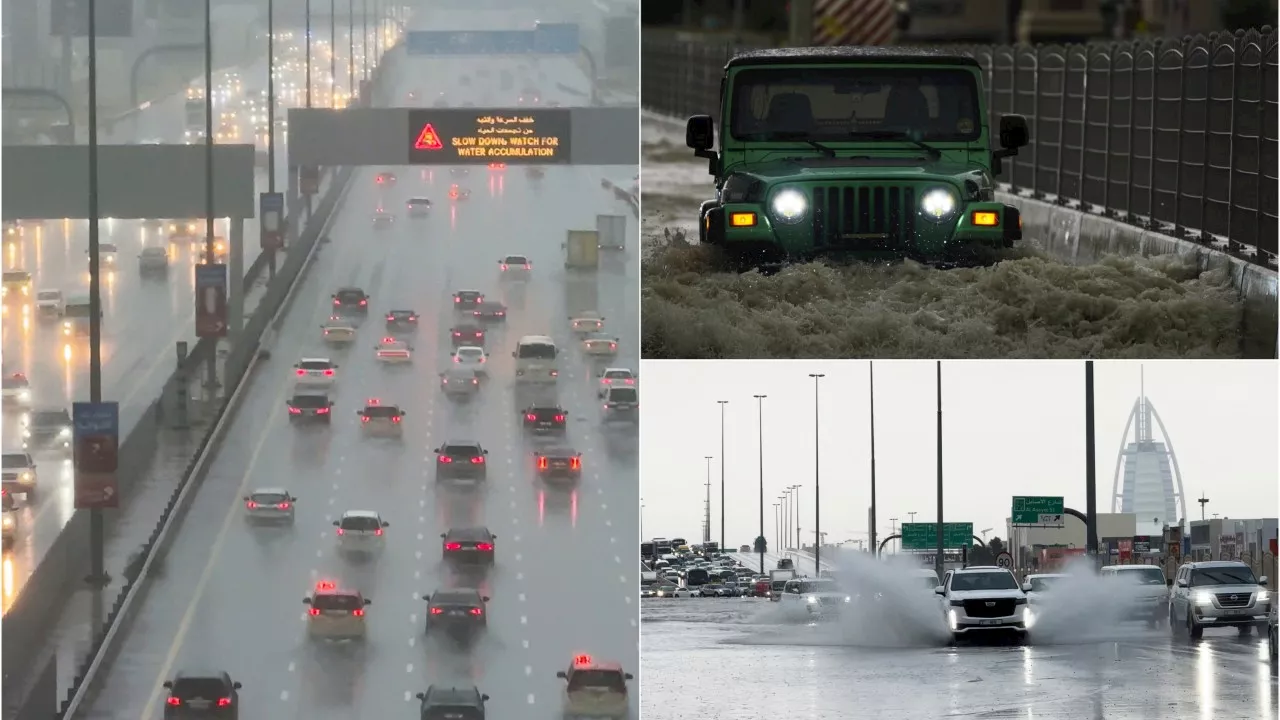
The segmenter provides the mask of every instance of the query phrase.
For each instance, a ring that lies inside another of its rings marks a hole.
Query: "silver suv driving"
[[[1236,627],[1241,635],[1246,635],[1256,626],[1260,632],[1266,631],[1272,598],[1266,588],[1267,576],[1256,577],[1249,566],[1239,561],[1186,562],[1177,571],[1171,591],[1169,618],[1171,630],[1184,628],[1191,638],[1200,638],[1205,627]]]

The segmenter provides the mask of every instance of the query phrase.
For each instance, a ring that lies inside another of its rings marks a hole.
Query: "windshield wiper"
[[[934,147],[914,138],[908,133],[900,131],[851,131],[848,136],[855,139],[890,140],[900,140],[909,142],[928,152],[933,160],[941,159],[942,152]]]
[[[834,149],[815,141],[808,139],[808,133],[800,132],[768,132],[753,134],[760,140],[766,141],[781,140],[786,141],[791,140],[803,142],[816,149],[828,158],[836,158],[836,152]]]

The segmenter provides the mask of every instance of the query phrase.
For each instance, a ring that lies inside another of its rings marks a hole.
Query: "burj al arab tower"
[[[1182,479],[1172,441],[1153,403],[1145,395],[1145,385],[1141,383],[1139,396],[1135,401],[1125,425],[1116,462],[1112,496],[1112,512],[1136,514],[1138,535],[1160,535],[1164,525],[1178,525],[1188,518]],[[1154,436],[1156,426],[1162,440],[1157,441]]]

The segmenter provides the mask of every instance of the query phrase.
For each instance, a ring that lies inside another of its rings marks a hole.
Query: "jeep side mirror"
[[[1022,589],[1024,593],[1027,593],[1032,591],[1032,585],[1029,583],[1025,583],[1022,585]]]
[[[302,602],[304,605],[308,605],[312,603],[310,598],[303,597]]]
[[[372,604],[372,600],[365,597],[364,601],[364,605],[370,605]]]
[[[233,681],[233,688],[237,690],[241,689],[242,685],[239,681],[235,681],[234,683]]]
[[[425,693],[421,692],[417,693],[415,697],[420,700],[425,700]]]
[[[516,353],[514,350],[511,354],[513,358],[516,357]]]
[[[388,527],[389,527],[390,523],[387,521],[383,521],[381,524],[381,526],[385,528]]]
[[[484,702],[487,702],[490,698],[491,697],[486,694],[482,694],[480,699]]]
[[[340,526],[340,521],[335,520],[335,521],[332,522],[333,526],[338,527]]]
[[[173,680],[164,680],[164,689],[169,690],[173,690]]]
[[[633,680],[634,676],[630,673],[625,673],[623,677],[627,680]]]
[[[1177,579],[1176,583],[1178,587],[1185,588],[1189,587],[1188,583],[1186,579]]]
[[[490,601],[490,597],[486,596],[482,596],[482,601],[487,603],[488,602]]]
[[[1025,116],[1010,114],[1001,116],[999,126],[999,141],[1001,148],[992,151],[992,174],[999,177],[1003,172],[1003,158],[1018,156],[1018,149],[1025,146],[1029,143],[1029,134]]]
[[[1001,116],[999,126],[1000,146],[1005,149],[1016,150],[1026,146],[1029,142],[1029,133],[1026,119],[1023,115],[1010,114]]]
[[[443,539],[447,537],[447,533],[441,533],[440,536]]]
[[[489,451],[488,450],[484,450],[482,451],[484,455],[488,455],[489,453]],[[1264,580],[1263,582],[1265,582]]]
[[[1262,576],[1258,578],[1258,585],[1263,586],[1267,584],[1269,580],[1269,576]]]
[[[934,590],[935,594],[939,595],[943,595],[945,591],[943,586],[939,585],[934,588]]]
[[[560,671],[556,673],[556,677],[562,679],[567,679],[567,676],[565,671]],[[170,683],[166,683],[166,686],[170,685]]]
[[[686,146],[698,152],[711,150],[714,144],[714,121],[710,115],[695,115],[688,118],[686,128]]]

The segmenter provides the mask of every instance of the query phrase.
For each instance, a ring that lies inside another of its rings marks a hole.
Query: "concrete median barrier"
[[[101,636],[97,637],[67,697],[73,704],[87,678],[110,657],[108,641],[127,632],[128,609],[142,604],[131,600],[144,591],[150,570],[163,564],[164,537],[171,537],[182,518],[183,499],[193,496],[201,478],[203,463],[215,453],[221,435],[230,421],[241,382],[252,371],[263,331],[281,315],[312,257],[325,224],[340,203],[353,170],[347,168],[329,168],[327,187],[295,244],[288,248],[273,280],[244,328],[239,344],[225,356],[223,374],[227,392],[218,410],[209,419],[208,428],[147,545],[136,581],[126,584],[112,605]],[[38,668],[48,634],[61,615],[67,592],[89,574],[89,512],[76,511],[4,616],[3,653],[5,668]],[[119,469],[121,495],[127,503],[132,481],[146,472],[155,456],[164,400],[176,388],[172,386],[195,374],[210,353],[217,353],[217,344],[203,339],[193,345],[186,363],[165,384],[165,393],[155,400],[120,444]],[[28,679],[6,675],[5,706],[19,708],[17,718],[48,704],[39,698],[26,697],[16,707],[13,698],[31,694]],[[264,254],[247,268],[244,287],[251,287],[266,270],[268,256]],[[375,88],[393,71],[398,50],[392,49],[375,72]],[[110,534],[112,512],[107,512],[107,530]]]

